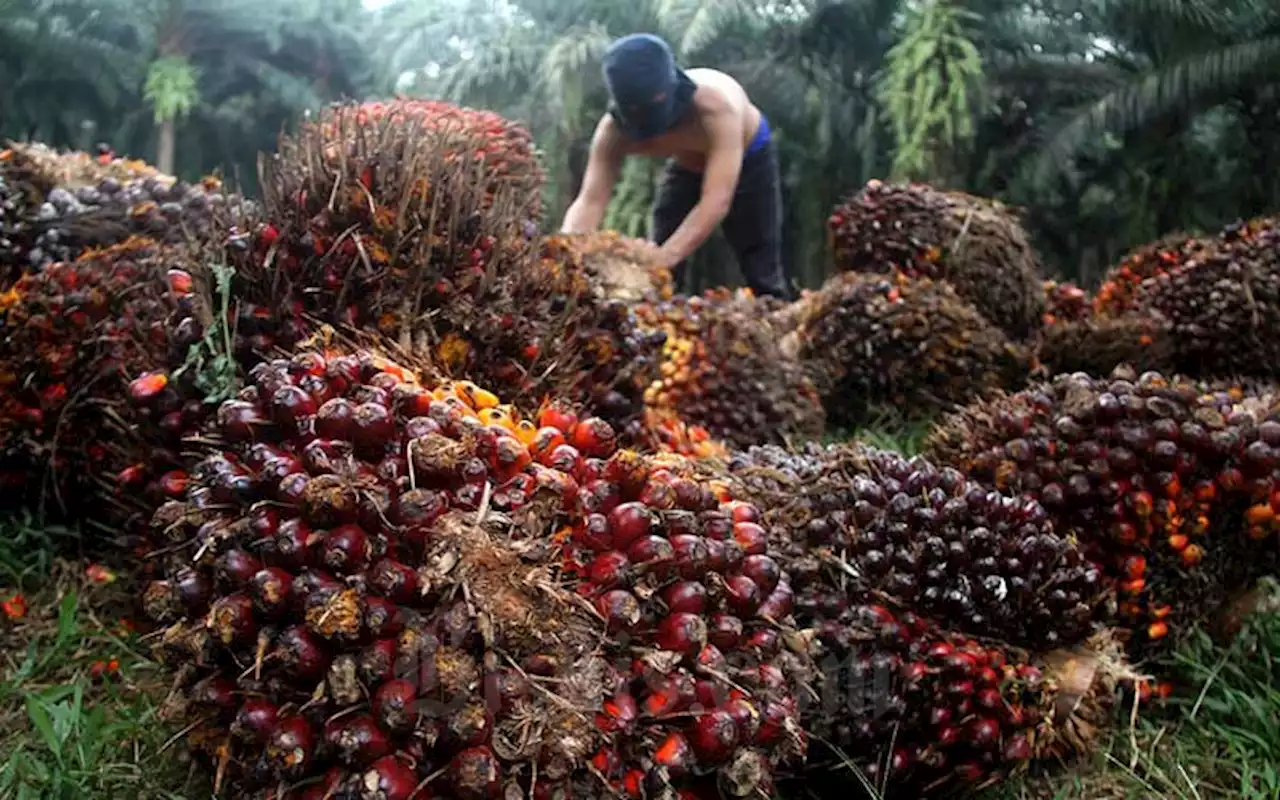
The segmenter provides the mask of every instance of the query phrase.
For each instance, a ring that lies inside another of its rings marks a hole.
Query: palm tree
[[[1261,86],[1280,83],[1280,7],[1269,0],[1078,0],[1076,13],[1093,22],[1097,36],[1093,54],[1096,60],[1116,65],[1128,72],[1128,79],[1107,89],[1075,109],[1046,143],[1033,166],[1043,178],[1070,164],[1073,156],[1103,133],[1123,133],[1159,122],[1174,114],[1181,114],[1184,126],[1198,113],[1257,90]]]
[[[73,0],[0,0],[0,136],[43,140],[66,145],[89,146],[86,138],[126,105],[132,88],[140,76],[134,54],[113,39],[120,29],[109,9]]]
[[[202,122],[253,118],[276,118],[280,109],[293,113],[318,106],[336,91],[353,91],[366,64],[353,23],[360,7],[348,1],[327,7],[316,0],[280,0],[271,4],[253,0],[151,0],[131,5],[141,49],[150,56],[143,94],[153,113],[156,130],[156,164],[162,171],[173,172],[178,124],[195,112],[203,116]]]

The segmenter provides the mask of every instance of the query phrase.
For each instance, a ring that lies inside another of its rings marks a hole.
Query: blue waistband
[[[771,140],[771,131],[767,117],[761,114],[759,127],[755,135],[746,149],[746,155],[751,155],[756,153],[765,148]]]

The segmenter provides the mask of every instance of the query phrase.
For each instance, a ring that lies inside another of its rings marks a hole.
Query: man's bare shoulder
[[[694,104],[703,114],[724,113],[741,113],[748,104],[746,92],[735,79],[720,71],[708,68],[695,68],[685,72],[698,87],[694,95]]]

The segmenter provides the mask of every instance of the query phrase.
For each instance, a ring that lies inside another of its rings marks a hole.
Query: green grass
[[[51,555],[52,547],[75,532],[41,528],[28,519],[0,524],[0,602],[21,589],[27,601],[27,616],[12,622],[0,617],[0,799],[31,800],[208,798],[207,777],[188,769],[181,743],[170,743],[175,731],[158,712],[169,689],[167,674],[148,657],[146,645],[121,625],[131,606],[124,580],[106,585],[87,580],[83,563],[60,562]],[[1208,800],[1228,797],[1255,800],[1280,798],[1280,601],[1272,600],[1267,610],[1252,617],[1235,641],[1222,646],[1199,634],[1178,652],[1169,666],[1183,679],[1184,693],[1160,708],[1151,708],[1133,726],[1120,718],[1091,761],[1007,782],[984,793],[979,800]],[[116,659],[118,668],[104,679],[94,676],[94,665]],[[910,435],[895,434],[891,443],[900,448]]]
[[[0,798],[23,800],[77,800],[81,798],[137,798],[143,800],[208,796],[207,792],[184,794],[187,773],[180,746],[164,749],[172,730],[159,719],[158,709],[167,689],[167,677],[126,623],[131,604],[122,583],[93,582],[86,577],[83,565],[59,561],[52,555],[54,546],[75,538],[74,530],[40,528],[27,518],[0,524],[0,602],[22,591],[27,613],[17,620],[0,613]]]
[[[1065,772],[1005,784],[989,792],[982,800],[1209,800],[1213,799],[1272,800],[1280,797],[1280,619],[1273,585],[1267,606],[1248,621],[1233,642],[1219,646],[1200,632],[1176,653],[1168,666],[1185,687],[1181,694],[1129,726],[1122,721],[1106,738],[1092,762],[1078,765]]]

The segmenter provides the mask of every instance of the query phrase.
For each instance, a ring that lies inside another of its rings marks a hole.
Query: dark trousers
[[[745,157],[731,208],[721,224],[721,229],[734,253],[747,284],[758,295],[772,295],[786,300],[792,297],[784,276],[781,255],[781,232],[782,216],[779,165],[773,140],[761,149]],[[669,160],[665,168],[652,214],[652,228],[655,241],[660,245],[670,238],[700,199],[703,176],[678,165],[674,160]],[[674,270],[673,277],[678,288],[681,284],[688,264],[683,261]]]

